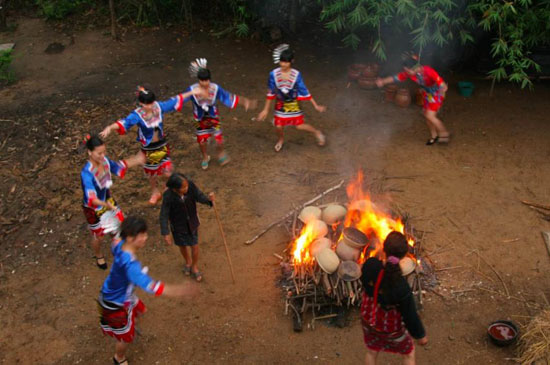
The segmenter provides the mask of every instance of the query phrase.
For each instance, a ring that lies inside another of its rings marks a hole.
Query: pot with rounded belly
[[[411,102],[411,97],[410,92],[408,89],[402,88],[397,90],[395,97],[395,103],[399,106],[404,108],[409,106]]]

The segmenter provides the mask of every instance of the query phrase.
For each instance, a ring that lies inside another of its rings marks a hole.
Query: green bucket
[[[458,81],[459,94],[465,97],[470,97],[472,94],[474,90],[474,86],[472,82],[464,81],[460,81],[459,83]]]

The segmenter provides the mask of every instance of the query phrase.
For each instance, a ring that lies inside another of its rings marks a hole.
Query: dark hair
[[[154,92],[144,88],[139,88],[138,91],[138,101],[141,103],[145,104],[149,104],[153,103],[156,99]]]
[[[183,181],[188,181],[188,179],[185,175],[175,172],[168,179],[166,183],[166,186],[171,189],[180,189],[183,183]]]
[[[409,251],[407,239],[402,233],[396,231],[392,231],[386,238],[384,242],[383,249],[387,257],[394,256],[401,260]],[[385,286],[392,286],[402,275],[401,269],[398,262],[396,265],[386,260],[385,269],[385,278],[384,282]]]
[[[283,51],[282,51],[280,55],[280,61],[287,62],[293,62],[294,58],[294,53],[291,49],[287,49]]]
[[[121,231],[120,235],[124,240],[128,237],[136,237],[138,234],[147,232],[147,225],[145,220],[141,218],[134,216],[129,216],[122,222],[121,227]]]
[[[94,151],[96,147],[98,147],[102,145],[104,145],[104,141],[97,135],[93,135],[91,136],[87,136],[85,144],[86,148],[90,151]]]
[[[404,67],[411,69],[418,65],[419,64],[418,60],[417,60],[412,57],[407,57],[407,58],[403,60],[402,65]]]
[[[202,81],[209,80],[211,79],[211,73],[209,69],[202,68],[201,67],[197,73],[197,78]]]

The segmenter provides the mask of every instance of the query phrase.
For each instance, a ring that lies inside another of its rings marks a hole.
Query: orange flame
[[[300,236],[295,240],[293,250],[293,260],[295,264],[301,264],[310,263],[313,259],[310,254],[310,248],[311,244],[316,238],[316,234],[314,230],[315,224],[314,226],[313,221],[309,221],[302,230]]]
[[[359,171],[355,180],[351,181],[346,190],[350,202],[347,215],[345,221],[345,227],[355,227],[370,237],[375,236],[377,241],[376,249],[369,252],[369,257],[376,256],[382,249],[382,244],[389,233],[395,230],[401,233],[405,234],[404,230],[405,228],[403,223],[400,218],[395,219],[380,209],[372,202],[368,193],[363,191],[363,182],[364,180],[362,171]],[[408,244],[412,247],[415,243],[412,238],[407,238]],[[362,264],[366,258],[363,252],[359,261]]]

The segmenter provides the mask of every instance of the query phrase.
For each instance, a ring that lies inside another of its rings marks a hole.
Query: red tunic
[[[442,105],[444,98],[440,90],[441,86],[444,82],[444,81],[434,69],[428,66],[421,66],[421,71],[411,75],[405,72],[401,72],[394,76],[394,81],[404,81],[409,78],[413,81],[420,85],[423,91],[423,96],[424,100],[423,109],[425,110],[438,111]]]

